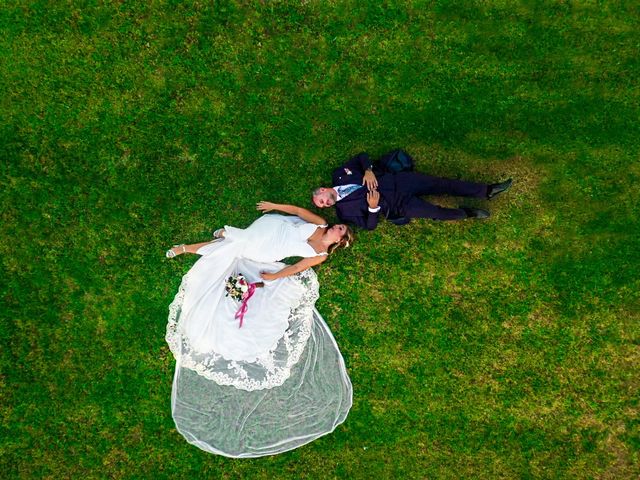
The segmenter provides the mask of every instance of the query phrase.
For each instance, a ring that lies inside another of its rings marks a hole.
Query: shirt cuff
[[[371,208],[369,207],[368,209],[370,213],[377,213],[379,212],[381,207],[379,206],[375,208]]]

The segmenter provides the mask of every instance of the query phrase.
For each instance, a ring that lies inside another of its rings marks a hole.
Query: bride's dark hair
[[[329,246],[327,250],[329,254],[333,253],[336,249],[349,247],[354,241],[354,235],[353,230],[349,227],[345,225],[346,229],[345,233],[339,241]],[[331,228],[332,226],[331,224],[326,228]]]

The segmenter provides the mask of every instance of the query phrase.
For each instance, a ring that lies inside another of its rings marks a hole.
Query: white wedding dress
[[[275,261],[294,256],[310,257],[318,255],[307,242],[318,226],[295,217],[269,214],[262,216],[245,230],[225,225],[225,238],[206,245],[197,252],[202,256],[184,277],[170,309],[166,339],[177,362],[172,393],[172,412],[178,431],[191,443],[206,451],[231,457],[255,457],[275,454],[296,448],[332,431],[345,420],[352,403],[352,388],[341,354],[328,327],[314,306],[318,296],[318,281],[312,269],[265,284],[264,288],[257,288],[249,301],[241,329],[235,316],[240,304],[225,295],[225,281],[230,276],[241,272],[250,282],[261,281],[260,271],[276,272],[286,265]]]

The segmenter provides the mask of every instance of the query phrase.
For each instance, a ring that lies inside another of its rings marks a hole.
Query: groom
[[[486,210],[466,207],[452,208],[444,208],[425,201],[420,195],[451,195],[490,199],[511,188],[512,178],[501,183],[487,184],[435,177],[416,172],[408,171],[396,173],[373,173],[373,165],[366,153],[360,153],[332,172],[332,187],[320,187],[314,190],[312,201],[318,208],[327,208],[335,205],[337,215],[341,220],[369,230],[375,229],[381,215],[398,224],[404,224],[409,222],[411,218],[428,218],[440,220],[459,220],[469,218],[486,219],[490,214]]]

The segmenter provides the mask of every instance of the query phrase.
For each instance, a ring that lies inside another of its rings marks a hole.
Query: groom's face
[[[312,199],[315,206],[319,208],[324,208],[333,206],[336,202],[337,198],[335,193],[333,189],[327,188],[320,188],[316,194],[314,194]]]

